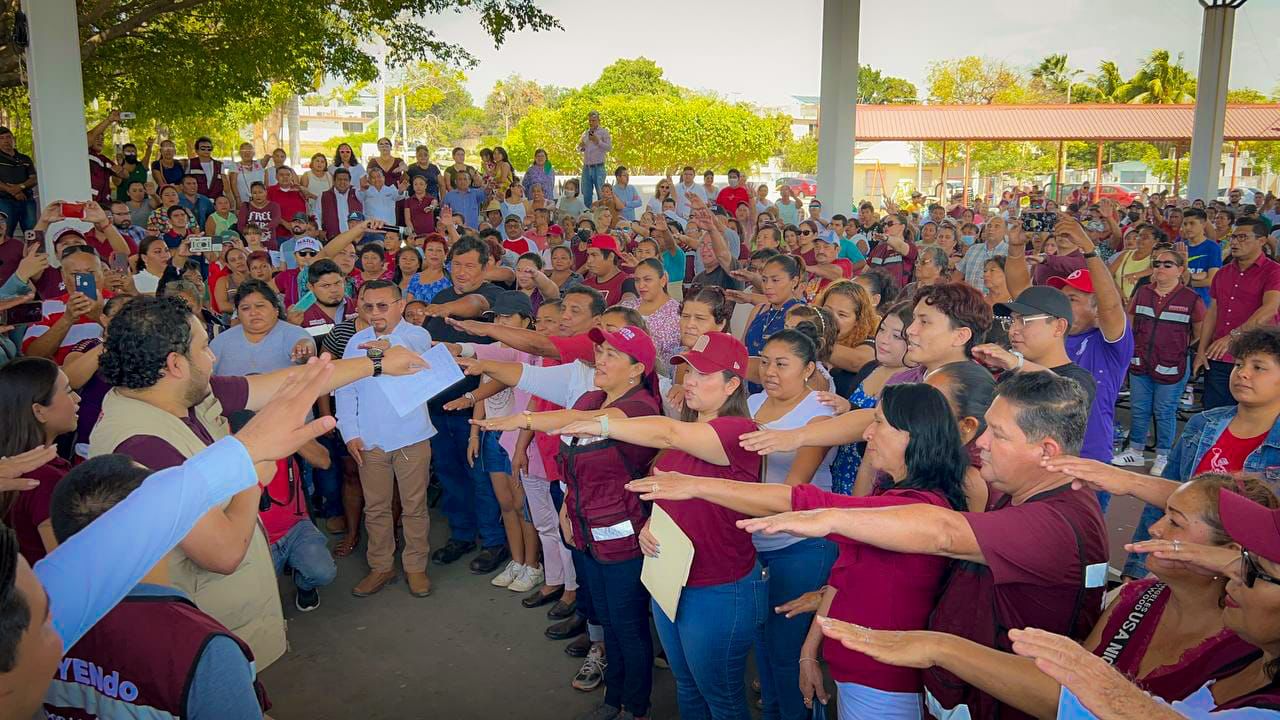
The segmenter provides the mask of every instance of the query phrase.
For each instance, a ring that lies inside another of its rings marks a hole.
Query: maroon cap
[[[609,250],[615,253],[619,253],[619,248],[617,240],[614,236],[605,234],[597,234],[592,237],[590,241],[589,248],[604,250]]]
[[[1280,563],[1280,510],[1271,510],[1223,487],[1219,495],[1220,505],[1219,514],[1227,534],[1246,550],[1270,561]]]
[[[605,343],[643,365],[646,376],[655,370],[657,352],[654,342],[646,332],[637,327],[628,325],[621,328],[616,332],[609,332],[600,328],[594,328],[589,331],[588,336],[596,344]]]
[[[1094,293],[1094,286],[1090,272],[1086,269],[1077,269],[1065,277],[1057,276],[1048,279],[1047,284],[1052,287],[1060,290],[1064,287],[1071,287],[1085,293]]]
[[[670,362],[674,364],[687,363],[700,373],[708,374],[720,371],[729,371],[745,381],[747,375],[749,359],[745,345],[734,336],[719,332],[712,332],[702,335],[691,349],[674,356]]]
[[[548,234],[554,236],[562,237],[564,234],[563,228],[557,224],[549,225]]]

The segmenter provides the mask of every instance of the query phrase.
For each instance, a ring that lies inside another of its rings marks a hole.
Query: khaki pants
[[[392,510],[394,488],[398,485],[402,509],[402,521],[405,543],[401,561],[405,572],[425,572],[429,550],[428,538],[429,522],[426,498],[430,452],[429,439],[389,452],[374,448],[364,450],[359,473],[365,500],[364,515],[368,537],[367,562],[373,572],[389,572],[394,568],[395,531]]]

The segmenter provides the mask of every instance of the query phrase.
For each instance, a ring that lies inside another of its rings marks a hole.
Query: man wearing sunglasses
[[[211,139],[207,137],[201,137],[195,141],[196,156],[187,159],[185,163],[188,175],[195,175],[197,182],[197,192],[208,199],[210,203],[217,198],[224,195],[224,171],[222,162],[212,157],[214,147]]]

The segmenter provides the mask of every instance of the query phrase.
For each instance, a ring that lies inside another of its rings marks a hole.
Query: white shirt
[[[520,390],[565,408],[571,408],[581,396],[587,392],[597,389],[594,383],[595,368],[580,361],[545,367],[525,364],[516,387]],[[672,386],[672,380],[659,375],[659,388],[664,406],[664,414],[679,419],[679,412],[666,407],[665,397]]]
[[[818,392],[811,392],[783,416],[763,425],[766,429],[788,430],[804,426],[816,417],[832,417],[832,409],[818,401]],[[796,451],[786,452],[776,452],[770,455],[766,464],[765,483],[785,484],[796,456]],[[764,551],[778,550],[805,539],[787,534],[769,535],[754,533],[752,540],[757,550]],[[812,476],[811,485],[829,492],[833,486],[830,466],[834,456],[829,450]],[[767,399],[767,394],[763,392],[749,396],[748,407],[753,418]]]
[[[348,194],[334,190],[333,194],[335,198],[335,206],[337,213],[337,217],[339,232],[344,232],[348,230],[349,226]]]
[[[397,225],[395,209],[396,201],[405,196],[395,186],[385,185],[380,189],[370,186],[365,190],[359,192],[364,208],[364,212],[367,219],[378,219],[388,224]]]
[[[157,290],[161,278],[152,274],[145,268],[133,276],[134,285],[139,293],[150,294],[154,294]]]
[[[690,186],[686,186],[681,182],[674,183],[674,193],[676,201],[676,211],[681,217],[688,218],[690,213],[690,208],[687,196],[691,194],[700,197],[705,202],[709,201],[706,195],[704,188],[696,182]]]
[[[338,428],[344,440],[361,439],[366,448],[376,448],[389,452],[429,439],[437,433],[429,417],[426,404],[405,416],[399,416],[391,406],[383,389],[384,379],[368,377],[338,389],[336,393],[337,417]],[[401,320],[390,333],[378,337],[371,326],[351,336],[343,355],[345,359],[367,354],[359,345],[375,339],[389,339],[392,345],[407,347],[421,354],[431,349],[431,336],[425,329]]]

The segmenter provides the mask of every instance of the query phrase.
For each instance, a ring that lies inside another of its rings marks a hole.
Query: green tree
[[[1080,101],[1080,97],[1076,93],[1076,79],[1084,71],[1070,68],[1067,54],[1050,54],[1031,70],[1032,83],[1055,100],[1069,102],[1073,100]]]
[[[1234,104],[1267,104],[1275,101],[1263,93],[1255,89],[1246,87],[1227,91],[1227,102]]]
[[[504,135],[509,132],[511,127],[533,108],[547,103],[542,87],[533,81],[524,79],[514,74],[505,79],[496,81],[484,104],[484,111],[487,127],[494,133]]]
[[[817,173],[818,138],[816,134],[809,134],[799,138],[788,137],[783,144],[780,152],[783,167],[786,171],[806,174]]]
[[[985,59],[977,56],[969,56],[961,58],[930,63],[926,80],[930,102],[937,104],[1006,104],[1023,102],[1029,95],[1023,77],[1013,67],[1001,61]]]
[[[602,97],[616,95],[651,96],[677,96],[681,94],[680,88],[663,77],[664,71],[653,61],[643,57],[632,59],[620,59],[605,67],[596,81],[585,86],[578,91],[578,95],[589,97]]]
[[[1137,73],[1127,84],[1132,95],[1127,101],[1137,104],[1179,104],[1193,101],[1195,96],[1195,80],[1182,65],[1182,54],[1178,55],[1176,61],[1172,60],[1169,50],[1156,49],[1146,58]]]
[[[411,143],[423,142],[432,148],[449,143],[464,135],[468,121],[479,112],[473,105],[473,98],[465,88],[466,74],[460,70],[437,61],[420,61],[407,66],[396,81],[387,88],[388,103],[395,96],[405,97],[407,129],[399,129]]]
[[[917,102],[917,89],[915,85],[904,79],[886,75],[866,64],[861,64],[859,68],[858,89],[858,103],[867,104],[913,104]]]
[[[1127,102],[1128,86],[1115,62],[1108,60],[1100,63],[1098,72],[1089,76],[1088,81],[1097,98],[1091,102],[1111,103]]]

